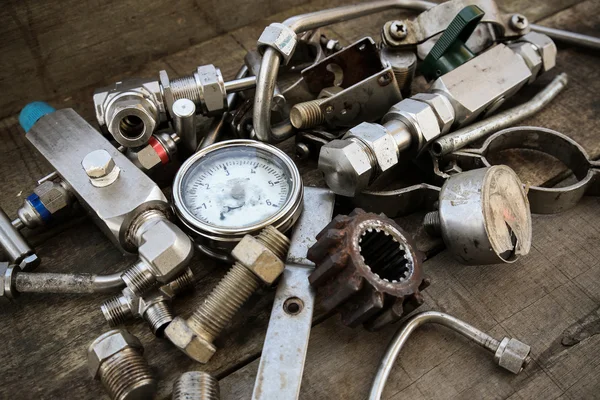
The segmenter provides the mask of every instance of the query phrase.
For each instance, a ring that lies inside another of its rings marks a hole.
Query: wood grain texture
[[[600,305],[600,268],[596,216],[600,208],[597,200],[589,198],[574,210],[558,216],[536,217],[534,225],[534,248],[531,255],[514,265],[483,268],[459,266],[445,251],[425,263],[434,283],[425,292],[426,304],[422,309],[441,309],[498,335],[509,333],[533,345],[535,362],[522,376],[515,377],[500,371],[483,351],[442,328],[426,327],[408,343],[388,385],[386,398],[501,398],[522,399],[545,398],[595,398],[600,390],[597,379],[600,368],[597,354],[598,336],[593,336],[568,349],[559,344],[562,331],[587,315]],[[101,385],[88,377],[84,349],[96,337],[108,329],[98,307],[108,296],[23,295],[16,304],[0,308],[0,334],[6,339],[0,350],[2,381],[0,398],[106,398]],[[63,43],[58,55],[73,64],[60,74],[71,73],[78,86],[63,92],[47,94],[56,108],[73,107],[95,125],[91,97],[94,88],[131,76],[152,77],[162,68],[175,75],[189,73],[198,65],[213,63],[222,69],[226,78],[232,77],[266,24],[300,13],[342,4],[341,0],[324,0],[297,6],[298,2],[275,2],[260,9],[259,21],[234,30],[235,19],[223,29],[233,31],[214,37],[210,27],[191,24],[195,33],[210,35],[179,47],[168,47],[169,40],[180,37],[173,26],[167,24],[159,45],[151,34],[133,29],[131,35],[106,37],[112,47],[125,46],[129,59],[112,59],[109,68],[101,64],[83,80],[75,52],[82,52],[96,64],[104,43],[87,49]],[[220,349],[208,365],[200,367],[165,341],[154,338],[143,322],[130,323],[126,327],[144,343],[147,359],[159,378],[159,399],[169,399],[173,381],[183,372],[200,368],[213,373],[222,380],[223,399],[242,399],[251,394],[274,291],[264,289],[260,296],[254,296],[215,344]],[[395,330],[395,326],[374,334],[342,327],[337,316],[329,318],[317,311],[319,323],[313,331],[301,398],[363,398],[384,348]],[[570,84],[560,98],[526,123],[542,125],[566,133],[581,143],[592,156],[600,157],[600,143],[596,138],[598,119],[598,55],[560,45],[557,72],[570,72]],[[107,273],[125,268],[132,258],[122,256],[87,218],[31,237],[44,261],[39,271],[69,271]],[[12,216],[38,179],[51,169],[24,137],[13,116],[0,121],[0,206]],[[552,2],[515,0],[501,3],[506,10],[518,10],[544,24],[598,35],[598,2]],[[502,155],[499,160],[516,168],[522,179],[533,184],[546,182],[565,170],[555,160],[515,153]],[[224,267],[197,255],[191,265],[199,277],[195,293],[175,300],[176,310],[186,316],[226,272]],[[345,45],[367,35],[377,36],[382,22],[410,14],[391,12],[335,25],[325,30],[328,35],[340,38]],[[41,82],[48,76],[59,83],[70,78],[16,65],[3,57],[0,66],[10,69],[12,82],[26,82],[32,75]],[[399,221],[417,237],[420,248],[433,255],[440,251],[440,243],[429,240],[419,227],[423,214],[414,214]],[[306,184],[322,186],[324,182],[313,161],[299,164]],[[514,100],[514,104],[528,98],[553,77],[555,71]],[[214,4],[207,8],[234,18],[226,3]],[[15,100],[15,93],[4,88],[7,81],[0,75],[3,96]],[[184,10],[186,29],[198,16]],[[32,81],[31,93],[46,93],[44,86]],[[132,36],[146,53],[138,55],[131,47]],[[290,153],[294,143],[287,141],[280,146]],[[52,68],[59,68],[59,62],[46,55]],[[240,11],[252,17],[258,13],[240,7]]]

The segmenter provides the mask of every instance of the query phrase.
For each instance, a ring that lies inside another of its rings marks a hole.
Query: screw
[[[173,391],[172,400],[220,400],[219,386],[218,381],[211,375],[207,373],[199,371],[191,371],[183,374],[178,378],[173,387]]]
[[[433,237],[437,237],[441,236],[441,224],[439,211],[431,211],[426,214],[424,218],[424,223],[423,223],[425,231],[427,234]]]
[[[143,347],[137,338],[124,330],[112,330],[95,339],[87,350],[88,364],[91,375],[96,379],[100,379],[109,393],[111,398],[115,400],[127,400],[153,398],[156,390],[156,382],[146,361],[142,356]]]
[[[320,105],[328,99],[323,98],[295,104],[290,111],[290,120],[293,126],[297,129],[306,129],[313,128],[322,124],[325,122],[325,117],[320,107]],[[327,113],[328,111],[330,106],[327,106]]]
[[[115,182],[119,175],[120,171],[110,154],[106,150],[102,149],[100,150],[96,150],[89,153],[84,157],[81,164],[90,180],[91,184],[97,187],[105,187]]]
[[[529,24],[528,20],[524,15],[520,14],[513,14],[510,20],[510,26],[514,29],[519,31],[523,30],[527,28]]]
[[[172,343],[198,362],[205,363],[210,359],[216,350],[213,341],[230,321],[240,308],[260,286],[268,280],[272,283],[283,271],[283,260],[289,247],[289,241],[287,237],[271,226],[266,226],[256,238],[248,235],[235,247],[232,253],[236,259],[247,257],[246,262],[237,261],[204,301],[200,307],[186,320],[177,316],[166,329],[165,334]]]
[[[396,20],[391,23],[389,27],[389,33],[392,38],[398,40],[402,40],[406,38],[408,33],[408,30],[405,23],[402,21]]]

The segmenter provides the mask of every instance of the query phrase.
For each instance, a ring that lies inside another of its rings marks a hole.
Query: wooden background
[[[587,197],[574,209],[559,215],[534,216],[533,251],[515,264],[467,268],[456,263],[437,241],[427,240],[418,225],[423,214],[412,215],[399,222],[417,236],[420,247],[430,257],[424,266],[433,283],[425,292],[426,303],[420,310],[434,309],[448,312],[494,334],[514,336],[531,345],[534,362],[518,377],[496,367],[487,353],[442,327],[424,326],[410,340],[400,356],[384,393],[385,399],[497,399],[600,399],[600,338],[597,325],[585,323],[597,316],[600,301],[600,200]],[[342,4],[342,0],[306,1],[134,1],[73,1],[8,0],[1,9],[0,119],[0,206],[12,217],[39,178],[52,171],[39,154],[30,146],[16,122],[16,112],[29,101],[43,99],[58,108],[73,107],[94,125],[92,90],[129,76],[156,76],[161,68],[174,75],[187,74],[200,64],[215,63],[227,77],[232,77],[266,24],[302,13]],[[105,296],[22,295],[16,303],[0,307],[0,398],[23,399],[81,399],[106,398],[101,384],[89,378],[84,355],[88,344],[107,329],[99,307]],[[208,370],[220,379],[223,400],[250,397],[274,292],[267,290],[252,298],[217,342],[219,351],[207,366],[197,365],[164,340],[156,339],[143,322],[131,323],[126,327],[144,343],[148,360],[159,379],[159,399],[169,399],[174,379],[186,370]],[[305,399],[364,399],[378,363],[397,325],[375,333],[342,327],[338,316],[318,314],[310,343],[301,395]],[[600,156],[598,135],[600,79],[600,54],[559,44],[558,66],[511,103],[525,100],[559,72],[568,71],[570,82],[564,93],[542,112],[525,122],[558,130],[576,139],[594,158]],[[83,217],[40,232],[27,233],[44,262],[37,271],[107,273],[124,269],[133,259],[122,256],[90,221]],[[535,23],[600,36],[600,5],[598,1],[511,0],[499,2],[504,11],[522,13]],[[545,157],[524,152],[508,152],[499,158],[515,168],[525,183],[544,184],[565,176],[564,166]],[[185,314],[201,301],[225,272],[224,267],[197,255],[191,264],[198,278],[195,293],[179,298],[175,304],[177,312]],[[410,14],[390,12],[332,26],[325,32],[347,44],[367,35],[376,37],[384,21]],[[306,184],[323,184],[314,162],[300,165]],[[566,329],[579,331],[582,340],[568,347],[561,344]],[[281,145],[289,151],[291,143]]]

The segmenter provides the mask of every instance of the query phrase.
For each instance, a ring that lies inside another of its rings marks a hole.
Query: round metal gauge
[[[293,161],[282,151],[271,145],[250,140],[230,140],[214,144],[199,151],[191,157],[182,165],[175,178],[173,186],[173,201],[175,213],[189,230],[203,252],[222,260],[245,234],[258,234],[266,225],[271,225],[283,232],[287,231],[296,221],[302,211],[303,187],[299,172]]]

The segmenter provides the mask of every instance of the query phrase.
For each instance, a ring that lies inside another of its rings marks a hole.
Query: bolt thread
[[[398,88],[404,93],[410,93],[412,83],[414,76],[416,66],[416,62],[407,68],[392,68],[393,73],[395,77]]]
[[[316,99],[309,101],[295,104],[290,111],[290,120],[293,126],[298,129],[306,129],[315,127],[321,125],[325,122],[325,116],[320,107],[321,104],[328,99]]]
[[[260,281],[258,277],[240,263],[236,262],[211,292],[202,305],[193,313],[188,322],[195,331],[203,331],[210,336],[205,339],[212,342],[229,322],[239,309],[247,300],[260,286]]]
[[[132,317],[132,313],[125,300],[123,296],[117,296],[104,302],[101,306],[101,310],[107,322],[110,327],[114,327],[125,323],[126,320]]]
[[[135,397],[138,398],[150,398],[150,394],[154,393],[156,388],[156,382],[146,361],[139,352],[132,348],[125,348],[117,353],[101,364],[99,373],[102,382],[113,400],[121,400],[126,398],[130,392],[135,391],[146,396]]]
[[[220,394],[218,381],[211,375],[207,373],[199,371],[191,371],[181,375],[174,385],[173,390],[172,400],[220,400]]]
[[[151,305],[146,311],[143,318],[147,321],[151,328],[153,333],[157,336],[162,336],[165,328],[174,318],[173,312],[171,308],[167,302],[161,301]]]
[[[198,106],[201,104],[202,94],[199,88],[193,75],[186,76],[175,79],[170,82],[171,91],[174,99],[174,101],[184,98],[193,101],[196,106]]]
[[[437,237],[441,236],[441,226],[440,215],[438,211],[431,211],[426,214],[424,218],[424,223],[423,223],[425,231],[428,235],[432,236]]]
[[[194,286],[194,276],[192,270],[188,267],[184,272],[184,273],[174,280],[167,284],[172,288],[174,295],[178,295],[184,292],[193,288]]]
[[[277,229],[269,225],[270,226],[265,227],[256,238],[259,241],[263,244],[276,255],[279,259],[283,260],[287,254],[290,244],[289,239]]]
[[[155,277],[143,262],[138,262],[123,273],[121,277],[125,283],[136,295],[140,296],[157,284]]]

